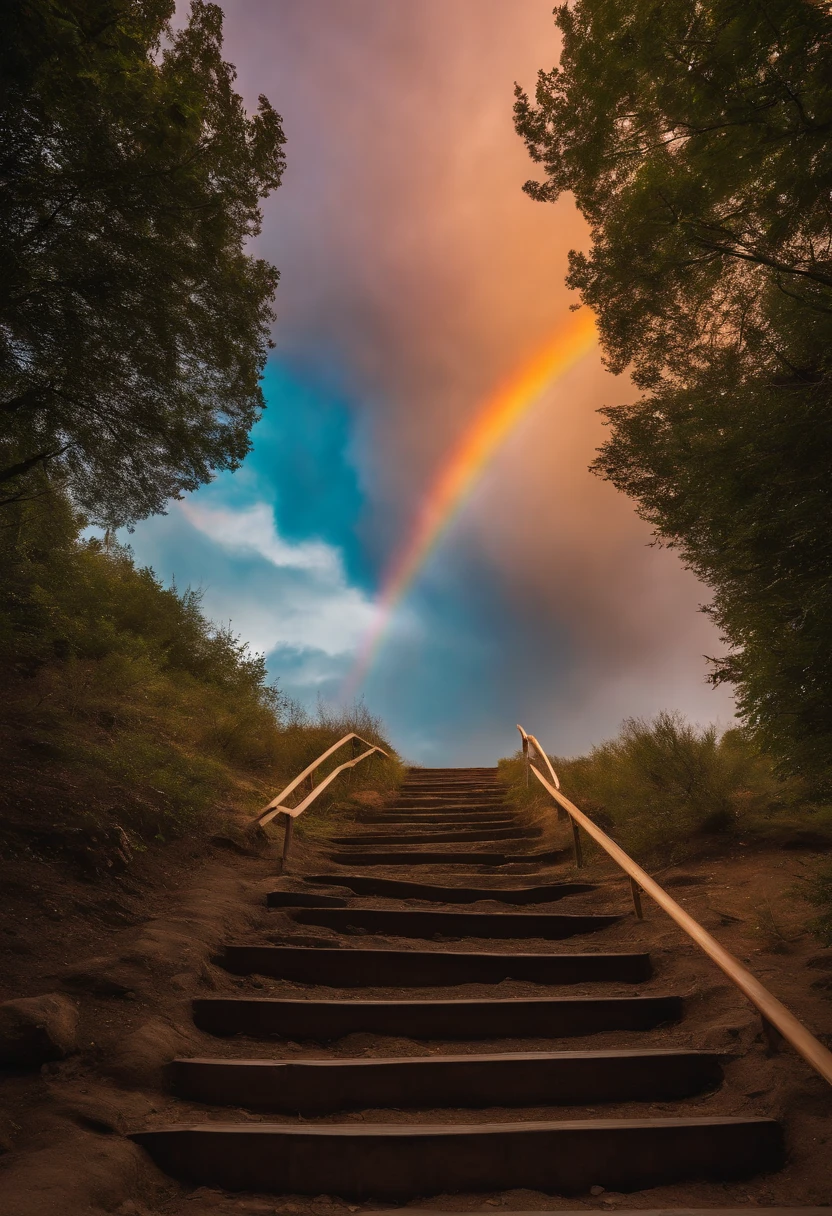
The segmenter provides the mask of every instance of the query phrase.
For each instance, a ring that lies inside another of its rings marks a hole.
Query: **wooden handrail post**
[[[774,1054],[778,1052],[785,1040],[784,1037],[769,1019],[765,1015],[761,1013],[760,1017],[763,1035],[766,1042],[769,1053]]]
[[[285,814],[285,820],[284,835],[281,859],[281,872],[283,872],[290,848],[293,834],[294,818],[290,814]]]
[[[576,868],[583,868],[584,863],[583,861],[582,844],[580,836],[580,830],[578,825],[573,819],[572,826],[575,861]]]
[[[641,888],[634,879],[630,877],[630,885],[635,914],[638,920],[644,920],[641,896]]]

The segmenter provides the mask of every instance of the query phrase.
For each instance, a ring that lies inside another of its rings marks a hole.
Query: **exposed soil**
[[[362,1110],[321,1117],[323,1122],[499,1122],[675,1113],[773,1116],[784,1121],[789,1155],[784,1170],[740,1184],[698,1183],[631,1193],[563,1198],[531,1191],[424,1197],[407,1206],[455,1211],[619,1210],[832,1204],[832,1090],[788,1048],[772,1054],[755,1011],[699,950],[646,898],[644,923],[632,916],[628,887],[607,858],[593,858],[580,877],[603,883],[599,891],[524,910],[490,901],[445,907],[449,911],[620,912],[623,919],[602,933],[569,939],[569,951],[650,950],[656,974],[637,990],[686,996],[688,1014],[680,1024],[646,1032],[611,1032],[579,1038],[430,1043],[355,1034],[330,1044],[214,1038],[195,1029],[190,1016],[190,997],[224,992],[327,998],[358,993],[258,977],[232,977],[213,961],[224,941],[260,941],[315,946],[509,952],[559,952],[564,943],[514,940],[420,940],[346,933],[296,923],[290,910],[266,910],[265,894],[275,886],[276,850],[246,853],[230,839],[223,846],[199,847],[187,842],[135,856],[125,865],[87,871],[28,853],[0,863],[1,999],[52,992],[71,993],[82,1015],[78,1051],[35,1072],[4,1073],[0,1102],[0,1209],[9,1216],[184,1215],[282,1212],[304,1216],[389,1208],[390,1204],[352,1204],[325,1196],[241,1196],[183,1186],[163,1176],[122,1132],[136,1128],[198,1120],[291,1120],[288,1116],[192,1105],[172,1098],[165,1087],[164,1064],[175,1055],[293,1058],[376,1057],[641,1046],[697,1046],[726,1053],[726,1081],[719,1090],[678,1103],[477,1110]],[[815,860],[808,851],[753,852],[738,845],[730,855],[656,872],[657,879],[826,1043],[832,1046],[832,950],[822,948],[806,927],[811,912],[794,890]],[[517,863],[503,867],[390,867],[372,874],[458,885],[499,886],[515,875],[519,884],[566,881],[576,875],[571,863],[541,867]],[[631,994],[632,986],[613,984],[571,985],[564,989],[508,982],[418,990],[418,997]],[[285,886],[309,873],[348,871],[327,861],[325,845],[296,840]],[[443,905],[352,896],[350,906],[443,909]],[[367,997],[404,999],[412,989],[361,989]],[[566,843],[566,829],[550,821],[547,843]]]

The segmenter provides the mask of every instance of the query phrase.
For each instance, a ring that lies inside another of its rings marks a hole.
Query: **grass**
[[[811,802],[800,779],[780,780],[772,763],[748,732],[737,728],[721,732],[714,727],[697,728],[677,714],[663,712],[651,721],[633,718],[624,722],[618,736],[577,757],[550,757],[567,796],[638,861],[655,866],[721,853],[740,841],[747,846],[814,849],[822,853],[832,849],[832,807]],[[818,911],[809,926],[824,945],[832,946],[832,864],[824,862],[791,894],[804,896]],[[533,777],[527,789],[521,752],[499,762],[501,774],[518,806],[532,807],[552,802]],[[756,933],[773,952],[787,952],[791,943],[768,902],[757,909]],[[584,854],[589,860],[600,848],[584,835]]]
[[[734,840],[770,845],[832,847],[832,808],[809,803],[799,780],[783,781],[775,773],[773,765],[746,731],[695,727],[677,714],[664,712],[651,721],[634,718],[625,721],[618,736],[577,757],[551,757],[565,794],[638,860],[673,862],[723,848]],[[521,802],[538,796],[535,790],[525,791],[520,754],[500,762],[504,776]]]
[[[263,657],[250,652],[227,628],[215,626],[203,613],[198,592],[163,586],[151,570],[137,567],[129,550],[109,541],[82,539],[82,522],[62,495],[53,491],[38,499],[5,507],[0,522],[0,671],[4,692],[0,707],[0,759],[7,777],[0,798],[0,829],[8,839],[44,824],[124,827],[137,841],[164,840],[223,821],[252,815],[319,754],[350,729],[383,746],[392,758],[356,768],[352,788],[393,786],[402,769],[377,720],[360,704],[345,712],[307,714],[269,681]],[[323,806],[343,790],[339,779]],[[348,747],[328,764],[349,758]]]

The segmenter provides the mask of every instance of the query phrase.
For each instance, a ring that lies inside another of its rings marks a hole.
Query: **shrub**
[[[635,718],[625,721],[617,738],[594,747],[587,755],[571,758],[551,757],[565,794],[636,857],[659,857],[670,862],[736,838],[782,843],[803,833],[808,844],[832,840],[832,818],[829,809],[808,804],[800,782],[779,780],[770,761],[744,729],[721,731],[712,726],[700,728],[686,722],[680,714],[664,712],[651,721]],[[506,776],[516,784],[522,773],[517,756],[506,766]]]

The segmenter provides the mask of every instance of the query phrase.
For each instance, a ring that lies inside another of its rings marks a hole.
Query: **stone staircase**
[[[536,870],[554,865],[566,854],[546,847],[541,827],[525,821],[508,805],[494,769],[412,770],[398,796],[383,809],[362,812],[354,835],[335,837],[329,855],[332,871],[282,880],[267,904],[301,931],[330,935],[294,945],[284,932],[253,942],[228,942],[222,962],[232,977],[253,977],[268,993],[205,996],[193,1001],[195,1026],[218,1040],[217,1056],[172,1061],[170,1084],[183,1103],[204,1107],[208,1117],[179,1125],[147,1128],[132,1135],[165,1171],[191,1184],[246,1191],[408,1202],[424,1196],[530,1189],[557,1196],[586,1195],[593,1187],[621,1193],[664,1185],[741,1179],[778,1168],[784,1155],[783,1131],[775,1119],[711,1111],[691,1102],[720,1091],[723,1059],[711,1049],[666,1044],[667,1032],[685,1019],[685,1001],[673,991],[638,991],[654,974],[649,952],[617,949],[615,939],[632,917],[630,907],[591,909],[603,892],[588,882],[534,881]],[[363,1036],[366,1056],[338,1057],[333,1047],[349,1036]],[[235,1036],[262,1053],[250,1059],[228,1054]],[[582,1039],[580,1050],[548,1049],[536,1040]],[[274,1058],[274,1043],[288,1041],[304,1058]],[[605,1040],[596,1049],[582,1041],[595,1034]],[[650,1110],[658,1104],[673,1104],[657,1118]],[[227,1119],[223,1109],[252,1114]]]

